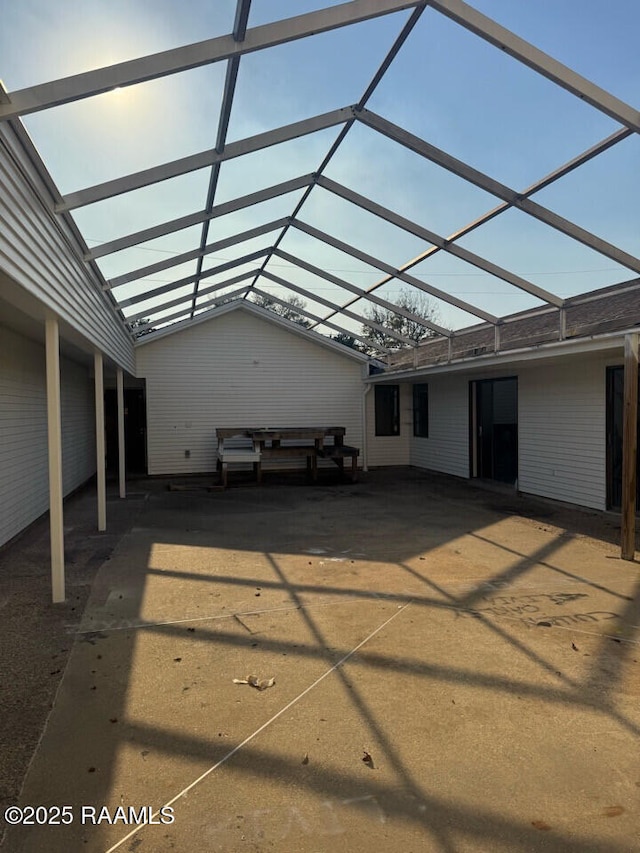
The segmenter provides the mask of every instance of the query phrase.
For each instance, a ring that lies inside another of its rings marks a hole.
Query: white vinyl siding
[[[412,391],[411,385],[402,383],[400,387],[400,434],[395,436],[375,436],[375,391],[373,386],[367,394],[366,400],[367,410],[367,461],[369,467],[390,466],[405,466],[409,464],[409,451],[413,426],[413,414]]]
[[[7,541],[48,510],[48,470],[45,354],[42,346],[0,326],[0,545]],[[92,384],[88,369],[61,358],[61,391],[63,454],[63,487],[65,496],[95,473],[95,429]]]
[[[429,438],[412,437],[410,453],[410,465],[462,477],[469,477],[469,405],[468,378],[461,376],[442,376],[419,380],[428,384],[429,404]]]
[[[577,357],[567,362],[519,371],[519,488],[522,492],[535,494],[602,510],[606,508],[606,362],[603,358]]]
[[[96,471],[95,398],[94,380],[87,366],[83,366],[62,358],[60,367],[61,383],[62,458],[63,462],[63,494],[66,495],[88,480]]]
[[[276,324],[239,309],[140,346],[136,351],[138,376],[146,378],[148,474],[200,473],[214,471],[216,466],[216,446],[215,431],[217,427],[306,426],[345,426],[345,443],[362,448],[362,363],[297,335]]]
[[[52,212],[53,200],[48,208],[33,190],[36,186],[44,199],[50,196],[12,129],[7,124],[0,126],[0,223],[0,268],[29,293],[36,297],[62,319],[129,372],[134,373],[134,352],[131,340],[94,275],[81,259],[75,238],[62,219]]]
[[[517,370],[503,371],[501,375],[518,377],[518,491],[598,509],[606,509],[606,398],[605,385],[606,365],[613,362],[604,356],[586,356],[569,358],[534,366],[519,366]],[[429,438],[412,438],[410,465],[465,477],[469,477],[469,381],[497,377],[495,370],[487,375],[479,373],[428,377],[429,395]],[[512,423],[513,413],[503,411],[501,419]],[[494,387],[500,392],[500,382]]]

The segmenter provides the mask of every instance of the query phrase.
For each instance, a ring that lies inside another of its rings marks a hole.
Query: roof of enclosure
[[[500,352],[505,353],[535,348],[558,341],[559,337],[567,341],[611,334],[640,326],[640,278],[627,283],[568,298],[565,302],[562,334],[559,333],[557,313],[550,307],[543,307],[505,317],[497,329],[487,324],[479,324],[457,331],[454,338],[433,337],[422,342],[411,351],[405,349],[391,354],[389,369],[395,371],[431,366],[450,361]]]
[[[626,101],[639,90],[640,58],[634,41],[640,16],[635,0],[620,0],[613,6],[593,0],[515,4],[510,0],[412,0],[357,0],[320,6],[316,0],[186,0],[182,4],[133,0],[86,4],[78,17],[77,4],[30,0],[3,11],[0,69],[7,91],[0,90],[0,120],[23,121],[59,191],[57,214],[74,220],[85,242],[85,261],[98,271],[126,323],[148,320],[156,329],[193,319],[224,301],[265,293],[286,303],[293,295],[303,298],[312,328],[323,334],[358,334],[372,304],[418,319],[395,303],[402,288],[427,293],[440,316],[428,326],[441,336],[480,320],[492,326],[507,314],[548,305],[562,324],[567,300],[579,293],[635,279],[640,272],[640,141],[640,112]]]

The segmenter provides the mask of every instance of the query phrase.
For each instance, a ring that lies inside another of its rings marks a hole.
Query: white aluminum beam
[[[192,318],[192,309],[190,307],[184,310],[165,317],[158,318],[155,322],[162,323],[169,323],[180,319],[181,318],[187,318],[196,320],[200,318],[206,311],[204,311]],[[224,296],[230,301],[230,300],[239,296],[247,291],[248,285],[245,286]],[[220,306],[212,306],[207,311],[212,310]],[[188,301],[191,302],[191,295],[189,295]],[[157,331],[164,331],[164,328]]]
[[[293,306],[288,302],[268,292],[253,286],[250,293],[269,298],[281,305],[292,308],[297,311],[302,315],[314,321],[314,326],[323,325],[338,332],[349,336],[366,344],[366,345],[386,354],[390,354],[391,350],[375,344],[346,329],[328,321],[321,317],[312,313],[305,309],[300,309]],[[416,343],[411,341],[412,346]],[[389,331],[385,329],[385,334]],[[308,295],[313,298],[312,294]]]
[[[10,104],[0,105],[0,120],[6,120],[128,86],[199,67],[349,25],[357,23],[424,4],[425,0],[352,0],[346,3],[249,29],[240,43],[230,34],[64,78],[9,93]]]
[[[353,109],[357,110],[362,109],[373,94],[393,60],[412,31],[424,10],[424,4],[414,9],[373,77],[364,93]],[[334,156],[339,149],[355,121],[355,117],[343,125],[338,135],[316,171],[315,176],[323,174]],[[313,183],[306,190],[296,205],[291,216],[292,219],[296,218],[308,199],[313,189]],[[285,226],[275,243],[275,248],[280,245],[287,233],[289,226]],[[262,271],[267,266],[268,257],[262,265]]]
[[[254,285],[251,289],[250,294],[254,294],[272,300],[278,304],[288,308],[306,318],[313,320],[315,324],[320,324],[324,323],[324,319],[305,308],[294,306],[288,301],[269,292],[260,289]],[[332,327],[347,334],[351,334],[344,329],[337,326]],[[312,294],[307,294],[312,298]]]
[[[183,286],[193,284],[195,280],[196,275],[177,280],[121,301],[118,307],[122,308],[143,302],[151,298],[162,295]],[[246,255],[241,258],[222,264],[201,273],[201,278],[210,277],[217,274],[222,273],[241,265],[265,256],[271,252],[271,248],[266,248]]]
[[[474,254],[456,246],[449,246],[448,241],[444,238],[408,219],[344,186],[321,175],[317,181],[318,185],[344,199],[402,229],[421,238],[458,257],[462,254],[465,260],[486,271],[491,264]],[[458,298],[412,276],[410,283],[433,296],[491,323],[495,323],[498,318],[487,312],[477,306]],[[401,268],[393,272],[392,279],[405,275],[405,270]]]
[[[534,183],[520,193],[520,197],[528,197],[545,188],[605,151],[632,135],[632,130],[625,128],[615,132]],[[445,241],[445,246],[462,238],[493,219],[511,207],[511,203],[505,202],[497,206],[448,236]],[[442,246],[432,246],[401,266],[400,270],[404,272],[409,270],[435,254],[444,250]],[[372,291],[391,281],[393,277],[386,277],[368,289]]]
[[[362,96],[358,102],[356,109],[362,109],[370,99],[374,92],[416,25],[425,9],[426,5],[420,4],[412,12],[398,36],[377,70]]]
[[[205,211],[199,211],[125,236],[93,248],[84,258],[87,262],[178,231],[201,223],[205,221],[215,219],[309,186],[314,182],[314,174],[306,174],[229,201],[216,206],[209,212]]]
[[[61,204],[55,205],[56,212],[69,211],[207,167],[217,162],[221,162],[259,151],[354,119],[354,112],[352,107],[341,108],[268,131],[231,143],[221,152],[211,149],[93,186],[64,196]]]
[[[615,132],[553,171],[518,194],[519,198],[527,198],[547,187],[589,161],[617,144],[632,135],[632,131],[626,128]],[[452,241],[460,239],[497,216],[511,207],[511,203],[505,202],[492,209],[449,236],[446,241]],[[433,247],[415,260],[414,265],[434,253],[440,251],[440,247]]]
[[[218,121],[215,148],[217,152],[222,152],[225,147],[239,68],[240,56],[233,56],[227,62],[224,88]],[[240,42],[244,40],[246,32],[251,4],[251,0],[237,0],[234,24],[232,34],[235,41]],[[214,205],[221,166],[221,162],[215,162],[211,169],[205,209],[208,213]],[[204,259],[200,256],[197,261],[196,272],[196,280],[194,284],[192,303],[192,310],[195,311],[196,301]],[[201,227],[200,249],[204,250],[207,243],[210,224],[210,220],[206,220]]]
[[[197,249],[176,255],[167,259],[132,271],[107,281],[105,289],[111,289],[187,262],[230,247],[281,228],[288,223],[288,218],[284,217],[226,238],[207,245],[202,249]]]
[[[291,225],[301,231],[363,262],[413,286],[422,289],[422,281],[410,275],[401,272],[390,265],[352,246],[329,235],[325,232],[296,219]],[[452,332],[432,322],[428,327],[444,336],[449,336]],[[493,323],[497,322],[497,317],[483,312],[484,318]],[[396,306],[393,310],[399,313],[400,307]],[[423,325],[429,325],[428,321],[422,320]]]
[[[233,30],[233,36],[236,41],[240,42],[244,40],[247,30],[250,8],[252,0],[238,0],[236,8]]]
[[[438,333],[446,337],[450,336],[452,332],[420,316],[382,298],[369,293],[346,281],[278,248],[273,250],[273,254],[334,284],[357,295],[361,298],[374,303]],[[414,345],[415,341],[404,339]]]
[[[96,350],[94,354],[95,417],[96,441],[97,491],[97,515],[98,519],[97,528],[101,533],[106,530],[106,479],[104,397],[104,387],[103,358],[102,353]]]
[[[48,313],[45,322],[46,377],[47,403],[47,424],[49,491],[49,513],[51,556],[51,569],[52,599],[53,603],[60,603],[65,601],[65,570],[64,547],[62,450],[59,331],[58,319],[55,315]]]
[[[507,202],[509,206],[517,208],[558,231],[574,239],[615,262],[636,272],[640,272],[640,260],[603,239],[515,191],[511,188],[450,155],[442,150],[376,114],[366,110],[358,112],[358,119],[367,126],[474,185]]]
[[[150,318],[157,313],[193,300],[193,293],[189,293],[158,305],[150,307],[133,315],[127,316],[125,321],[128,323],[144,318]],[[256,276],[258,270],[254,269],[232,278],[203,289],[198,292],[198,298],[208,295],[224,288]]]
[[[341,314],[359,323],[395,338],[404,343],[409,343],[414,347],[415,341],[405,338],[401,335],[378,324],[363,315],[358,314],[340,306],[335,303],[320,296],[287,280],[264,269],[261,271],[260,275],[279,285],[280,285],[329,308],[336,314]],[[321,323],[329,325],[328,318],[324,318]],[[346,331],[349,335],[354,333]],[[359,340],[365,340],[363,337]]]
[[[118,366],[116,372],[117,398],[118,449],[118,467],[119,497],[123,500],[126,496],[126,459],[125,436],[124,386],[124,378],[122,368]]]
[[[620,123],[636,132],[640,132],[640,112],[580,75],[461,0],[428,0],[428,5],[471,32],[480,37],[535,71]]]

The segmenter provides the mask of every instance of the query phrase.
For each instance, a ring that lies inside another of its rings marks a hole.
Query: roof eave
[[[272,311],[260,307],[246,300],[236,300],[205,312],[157,331],[146,334],[137,339],[135,343],[136,348],[152,343],[158,340],[237,310],[242,310],[281,327],[292,333],[309,340],[315,344],[328,348],[345,357],[351,358],[362,363],[368,363],[372,361],[371,357],[291,321],[279,316]]]
[[[586,338],[557,341],[519,349],[507,350],[469,357],[455,359],[442,363],[396,371],[390,371],[370,377],[366,381],[372,384],[390,382],[407,381],[428,376],[479,370],[496,367],[500,368],[526,362],[563,356],[607,351],[619,348],[623,345],[625,334],[639,334],[638,326],[628,329]]]

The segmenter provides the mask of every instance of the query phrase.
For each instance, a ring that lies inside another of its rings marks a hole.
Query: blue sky
[[[428,8],[366,107],[516,190],[522,190],[619,128],[615,122]],[[217,64],[25,117],[24,122],[61,192],[66,193],[214,146],[225,68]],[[236,0],[59,0],[0,0],[3,24],[0,33],[0,75],[8,91],[230,32]],[[409,15],[404,12],[246,56],[242,58],[227,142],[357,102]],[[636,0],[535,0],[473,0],[470,4],[638,109],[640,53],[637,49],[640,7]],[[497,206],[497,199],[362,125],[355,124],[327,170],[327,176],[445,237]],[[459,241],[463,246],[563,297],[633,278],[635,274],[519,212],[511,210]],[[535,200],[639,257],[640,141],[637,134],[537,195]],[[209,174],[203,170],[77,210],[73,213],[89,246],[204,208]],[[428,248],[425,242],[316,187],[301,211],[300,219],[397,267]],[[317,169],[338,134],[337,127],[222,164],[216,204]],[[501,316],[539,304],[537,299],[440,251],[411,272],[425,281]],[[362,288],[383,278],[379,270],[291,229],[281,247]],[[201,228],[190,228],[103,259],[99,265],[108,278],[197,247]],[[212,222],[209,243],[293,212],[301,191]],[[249,27],[335,4],[322,0],[253,0]],[[276,257],[267,269],[327,298],[348,301],[347,292]],[[116,289],[121,299],[194,273],[191,262]],[[272,244],[275,232],[209,256],[204,269]],[[472,316],[438,303],[443,324],[456,327],[475,321]],[[190,290],[186,288],[136,307],[136,312]],[[400,285],[392,282],[379,292],[392,300]],[[225,280],[223,276],[210,276],[207,285]],[[319,313],[324,309],[308,299],[309,308]]]

